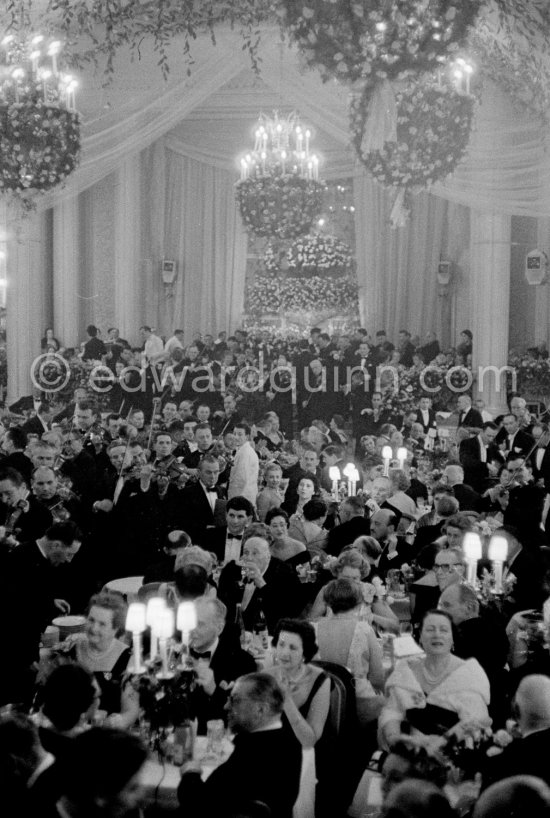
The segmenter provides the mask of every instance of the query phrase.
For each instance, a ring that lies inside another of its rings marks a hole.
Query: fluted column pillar
[[[140,234],[141,226],[140,155],[136,154],[125,159],[119,167],[115,185],[115,322],[123,338],[136,341],[140,322],[139,305],[139,298],[141,290],[141,263],[140,254],[141,238]]]
[[[53,326],[55,334],[61,339],[65,346],[77,346],[82,334],[81,309],[82,294],[80,284],[79,229],[78,196],[75,195],[65,199],[54,207],[53,218],[53,307],[54,317]]]
[[[18,397],[31,394],[32,388],[31,371],[33,362],[40,354],[40,342],[44,328],[45,306],[45,283],[47,272],[46,212],[31,213],[24,218],[18,218],[18,214],[5,206],[0,205],[0,227],[5,231],[7,294],[7,334],[8,404],[14,402]]]
[[[477,392],[484,400],[488,411],[496,415],[506,409],[506,368],[508,353],[510,296],[510,271],[511,217],[503,214],[482,212],[471,209],[471,272],[473,301],[471,330],[473,334],[473,370]]]
[[[535,326],[532,340],[537,345],[543,342],[550,343],[550,297],[549,292],[550,282],[545,285],[536,287],[535,312]],[[550,257],[550,219],[546,217],[537,219],[537,249],[546,252]]]

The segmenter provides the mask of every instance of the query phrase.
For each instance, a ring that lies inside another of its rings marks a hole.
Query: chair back
[[[323,670],[331,678],[331,694],[329,714],[327,724],[333,737],[338,738],[355,726],[357,721],[354,681],[352,674],[346,667],[333,662],[322,660],[313,660],[312,664]]]

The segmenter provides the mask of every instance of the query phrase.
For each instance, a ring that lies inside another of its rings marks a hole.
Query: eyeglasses
[[[452,569],[456,568],[457,563],[448,564],[450,563],[445,563],[443,564],[436,564],[434,567],[434,571],[436,572],[440,571],[444,573],[450,573]]]

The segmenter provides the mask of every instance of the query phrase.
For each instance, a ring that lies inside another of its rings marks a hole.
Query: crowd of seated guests
[[[529,413],[523,397],[511,396],[508,414],[488,420],[466,395],[460,395],[445,436],[436,437],[443,420],[424,397],[407,417],[388,413],[378,392],[365,392],[359,412],[357,391],[299,393],[296,406],[276,389],[259,401],[241,399],[231,385],[236,371],[261,351],[269,363],[300,359],[304,365],[351,362],[365,369],[386,362],[421,364],[419,353],[405,332],[396,350],[382,333],[373,344],[363,330],[336,347],[318,332],[292,350],[265,335],[250,346],[246,336],[195,339],[184,349],[181,332],[165,343],[144,327],[142,361],[145,370],[176,360],[196,374],[214,360],[225,365],[228,390],[221,403],[193,394],[184,378],[181,394],[148,392],[121,412],[102,412],[88,390],[77,390],[71,403],[54,407],[44,397],[21,423],[11,414],[0,431],[4,459],[0,464],[0,598],[9,668],[0,677],[0,705],[17,705],[33,716],[4,712],[0,722],[0,767],[8,777],[7,802],[41,804],[47,816],[120,815],[140,807],[144,791],[139,779],[147,753],[138,739],[140,699],[127,674],[133,651],[125,629],[126,601],[105,586],[117,578],[139,576],[172,606],[193,600],[198,622],[190,637],[196,684],[192,702],[201,735],[209,720],[223,718],[236,737],[234,754],[204,783],[194,762],[185,767],[178,791],[182,815],[290,817],[299,796],[303,751],[314,749],[318,782],[315,815],[372,815],[373,750],[384,751],[381,816],[497,816],[500,795],[533,803],[533,814],[548,804],[550,776],[542,760],[550,740],[550,564],[546,530],[550,474],[547,425]],[[483,793],[478,803],[452,787],[437,752],[461,730],[502,730],[515,718],[514,741],[497,757],[476,760]],[[339,673],[349,687],[354,713],[342,744],[334,744],[335,678]],[[82,354],[128,365],[132,352],[113,330],[103,352],[93,330]],[[46,651],[42,641],[54,617],[84,614],[84,630]],[[507,542],[503,593],[491,592],[489,543],[495,534]],[[248,633],[266,626],[272,644],[264,660],[257,656],[235,626],[241,622]],[[467,581],[469,535],[478,535],[483,546],[475,587]],[[411,629],[419,652],[388,655],[388,647]],[[97,752],[104,760],[89,782],[81,767]],[[353,492],[343,470],[355,465],[359,476]],[[396,581],[403,583],[407,604],[390,593]],[[462,358],[471,354],[471,336],[465,334]],[[525,611],[537,624],[526,636]],[[439,354],[431,337],[425,356]],[[46,350],[60,343],[49,333]]]

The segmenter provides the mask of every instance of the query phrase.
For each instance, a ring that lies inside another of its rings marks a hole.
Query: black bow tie
[[[201,659],[210,660],[212,655],[212,651],[199,652],[190,647],[189,652],[190,656],[195,659]]]
[[[228,534],[227,537],[227,539],[231,539],[235,540],[242,541],[242,535],[238,535]]]

